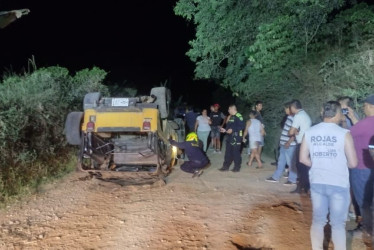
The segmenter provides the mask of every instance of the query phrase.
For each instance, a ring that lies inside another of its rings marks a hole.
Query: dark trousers
[[[226,149],[224,158],[223,169],[229,169],[230,166],[233,161],[234,161],[234,170],[240,170],[242,161],[240,150],[241,148],[241,143],[237,143],[231,144],[228,140],[226,143]]]
[[[199,162],[189,161],[185,161],[181,166],[181,168],[184,172],[193,173],[197,170],[204,168],[208,163],[209,162]]]
[[[301,144],[297,144],[296,149],[296,164],[299,182],[297,188],[301,190],[304,189],[306,193],[307,192],[308,192],[310,188],[309,175],[309,171],[310,167],[307,166],[300,162],[300,156],[299,156]]]

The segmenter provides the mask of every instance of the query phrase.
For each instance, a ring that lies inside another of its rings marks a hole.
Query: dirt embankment
[[[291,187],[284,186],[280,183],[268,183],[263,180],[272,174],[274,167],[270,165],[271,159],[266,159],[265,169],[259,170],[245,166],[246,157],[243,153],[243,168],[240,173],[227,172],[223,173],[217,170],[222,165],[223,155],[208,153],[213,165],[199,178],[193,178],[176,167],[167,179],[167,185],[157,182],[153,184],[135,185],[131,182],[117,183],[88,178],[83,173],[74,173],[59,182],[45,186],[35,195],[10,206],[6,210],[0,211],[0,249],[282,249],[310,249],[309,230],[311,219],[310,197],[303,195],[290,194]],[[349,249],[366,249],[359,238],[349,239]]]

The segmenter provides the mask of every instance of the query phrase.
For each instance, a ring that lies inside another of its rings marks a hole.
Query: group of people
[[[202,110],[201,115],[196,114],[192,108],[188,107],[185,116],[186,129],[188,133],[185,143],[178,143],[171,140],[171,144],[184,150],[190,161],[192,156],[193,161],[197,163],[196,154],[191,154],[190,145],[197,146],[195,139],[191,142],[190,138],[196,138],[196,140],[201,142],[201,152],[206,153],[208,146],[208,138],[210,134],[213,153],[221,153],[221,134],[224,134],[226,139],[226,148],[223,165],[219,170],[222,171],[228,171],[231,164],[234,162],[233,172],[239,172],[241,168],[242,160],[241,156],[242,142],[246,140],[246,136],[249,135],[249,147],[251,152],[248,165],[252,164],[253,158],[257,160],[259,164],[258,168],[262,168],[262,162],[260,158],[262,146],[264,145],[264,138],[265,132],[261,114],[262,106],[262,101],[257,101],[250,115],[250,119],[246,123],[235,105],[230,105],[228,109],[228,114],[226,117],[219,109],[219,104],[211,105],[209,116],[206,109]],[[186,172],[193,173],[195,177],[197,173],[201,173],[199,168],[195,167],[187,170],[185,166],[190,166],[189,161],[180,167]],[[205,163],[206,154],[203,161]],[[204,166],[200,166],[202,169]]]
[[[366,117],[361,120],[349,104],[350,97],[343,97],[336,101],[329,101],[324,104],[321,111],[322,122],[312,126],[310,117],[302,108],[301,104],[297,99],[285,104],[286,121],[285,121],[280,139],[280,153],[276,171],[265,181],[278,182],[283,173],[285,166],[289,166],[288,181],[284,185],[297,185],[293,193],[310,192],[313,210],[313,217],[310,235],[313,249],[323,249],[324,227],[329,217],[332,233],[332,239],[335,249],[346,249],[346,235],[345,226],[351,202],[357,204],[356,215],[362,217],[362,221],[358,225],[359,229],[372,235],[372,213],[370,209],[373,201],[374,173],[372,169],[374,165],[374,94],[364,99],[363,110]]]
[[[185,115],[185,123],[187,132],[193,132],[197,133],[199,139],[203,144],[203,149],[205,153],[207,151],[209,135],[210,135],[211,139],[212,148],[215,153],[221,153],[221,139],[220,128],[223,127],[226,121],[226,116],[219,110],[221,105],[217,104],[213,104],[215,105],[211,105],[209,116],[207,109],[203,109],[200,115],[194,111],[192,107],[187,107],[187,111]]]
[[[324,227],[328,220],[332,229],[332,239],[335,249],[346,249],[346,235],[345,226],[351,201],[357,205],[356,215],[363,218],[359,225],[366,232],[372,235],[372,223],[373,219],[372,210],[374,179],[374,94],[364,99],[363,110],[365,118],[361,119],[349,104],[350,98],[345,96],[336,101],[329,101],[324,104],[321,111],[322,122],[313,125],[310,117],[303,109],[299,100],[292,100],[284,105],[285,117],[279,143],[279,155],[275,172],[265,181],[274,182],[279,182],[284,172],[286,166],[288,166],[288,180],[283,185],[296,186],[292,193],[310,193],[313,207],[313,217],[310,235],[313,249],[323,249]],[[213,113],[220,121],[213,123],[213,116],[208,116],[205,110],[192,127],[188,125],[188,118],[186,113],[186,122],[188,127],[193,134],[197,133],[193,143],[197,146],[198,138],[203,138],[203,143],[209,134],[203,131],[210,131],[217,139],[221,132],[226,134],[226,149],[223,165],[219,170],[228,172],[230,165],[234,162],[233,172],[239,172],[241,167],[241,146],[249,133],[249,146],[251,150],[248,166],[256,159],[259,168],[262,168],[261,151],[264,141],[265,131],[262,118],[258,116],[262,107],[262,102],[256,103],[256,109],[250,112],[250,118],[246,123],[234,104],[228,108],[229,115],[225,117],[218,113]],[[198,175],[201,169],[207,165],[209,161],[205,153],[199,157],[201,164],[196,168],[192,168],[187,171]],[[220,150],[220,143],[212,140],[216,149]],[[187,147],[172,141],[172,144],[187,149]],[[219,106],[214,104],[213,112],[218,112]],[[195,158],[190,156],[186,149],[186,153],[190,160]],[[205,143],[205,147],[200,152],[206,151],[207,147]]]

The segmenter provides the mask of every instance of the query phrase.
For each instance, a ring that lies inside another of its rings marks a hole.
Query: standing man
[[[296,144],[294,136],[289,136],[288,133],[292,125],[293,121],[293,117],[290,110],[290,102],[284,104],[284,110],[287,116],[286,120],[284,124],[279,143],[280,152],[279,157],[277,163],[277,168],[271,177],[267,178],[266,181],[271,182],[278,182],[283,174],[286,164],[287,164],[289,168],[289,172],[288,181],[283,185],[290,186],[296,184],[297,176],[296,168],[295,163],[295,154]]]
[[[193,132],[194,132],[196,119],[198,116],[198,114],[194,112],[193,108],[192,106],[188,106],[187,109],[187,111],[185,115],[185,122],[187,130],[186,133]]]
[[[343,96],[338,99],[339,104],[340,102],[342,113],[345,116],[342,120],[340,125],[344,128],[349,129],[353,126],[354,123],[352,122],[351,118],[349,118],[350,114],[349,113],[353,114],[355,119],[355,124],[359,120],[359,116],[358,115],[353,109],[351,104],[353,100],[352,99],[351,97],[347,96]],[[362,223],[361,225],[362,219],[361,212],[354,195],[352,188],[352,180],[350,179],[351,185],[351,203],[356,217],[356,221],[358,224],[356,228],[356,229],[360,230],[362,225]],[[350,174],[350,178],[351,178],[352,178],[352,174]],[[349,170],[354,172],[354,169]]]
[[[328,213],[332,232],[332,240],[334,245],[334,249],[346,250],[346,235],[345,226],[348,214],[348,209],[350,202],[349,175],[348,168],[355,168],[358,162],[352,137],[348,130],[342,128],[338,125],[343,118],[341,111],[340,104],[335,101],[330,101],[323,105],[322,113],[323,121],[306,131],[301,145],[300,154],[300,161],[307,166],[311,167],[309,175],[310,179],[313,214],[312,224],[310,232],[311,241],[313,250],[323,249],[324,231],[324,227],[327,222]]]
[[[210,114],[211,124],[211,135],[212,143],[214,148],[214,152],[219,153],[220,155],[221,151],[220,133],[220,129],[222,128],[225,118],[225,116],[220,110],[219,112],[220,105],[218,104],[214,104],[213,107],[213,112],[212,110]]]
[[[241,163],[242,161],[240,152],[242,140],[243,132],[244,127],[245,129],[245,124],[243,118],[241,114],[237,112],[237,109],[235,105],[230,105],[228,111],[231,117],[227,121],[226,125],[226,129],[222,128],[220,131],[227,134],[226,144],[226,148],[223,166],[218,170],[223,171],[228,171],[233,160],[234,164],[233,172],[239,172],[241,167]]]
[[[299,155],[302,139],[306,130],[310,128],[312,123],[310,117],[302,108],[302,106],[299,100],[294,99],[290,103],[290,108],[291,112],[294,116],[294,118],[290,129],[288,133],[289,136],[295,136],[297,145],[295,150],[296,158],[296,166],[298,174],[299,181],[297,186],[295,190],[291,191],[291,193],[301,193],[303,189],[306,193],[310,190],[309,178],[308,174],[309,168],[302,163],[300,161]]]
[[[353,138],[358,160],[358,167],[351,170],[351,183],[354,196],[360,209],[361,215],[363,219],[363,223],[364,229],[367,233],[371,233],[371,221],[370,206],[373,199],[373,187],[374,181],[371,173],[373,170],[374,162],[370,155],[368,147],[370,140],[374,134],[374,95],[371,95],[364,100],[364,112],[366,117],[359,122],[350,108],[349,111],[348,116],[354,124],[351,128],[351,133]]]

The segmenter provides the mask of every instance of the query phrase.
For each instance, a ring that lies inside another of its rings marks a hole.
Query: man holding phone
[[[359,206],[363,221],[364,230],[368,233],[372,233],[371,216],[370,207],[373,200],[373,188],[374,180],[371,174],[374,167],[374,162],[370,154],[368,146],[372,137],[374,136],[374,95],[371,95],[364,100],[364,107],[363,107],[366,117],[359,122],[350,111],[350,108],[348,115],[354,124],[350,130],[353,138],[358,160],[358,164],[357,168],[351,170],[351,183],[354,196]]]
[[[353,125],[355,122],[356,124],[359,119],[359,117],[357,113],[351,108],[352,98],[348,96],[344,96],[339,98],[338,101],[340,103],[341,107],[342,114],[345,116],[343,120],[341,121],[341,125],[343,128],[350,129]],[[350,118],[352,116],[355,118]]]

